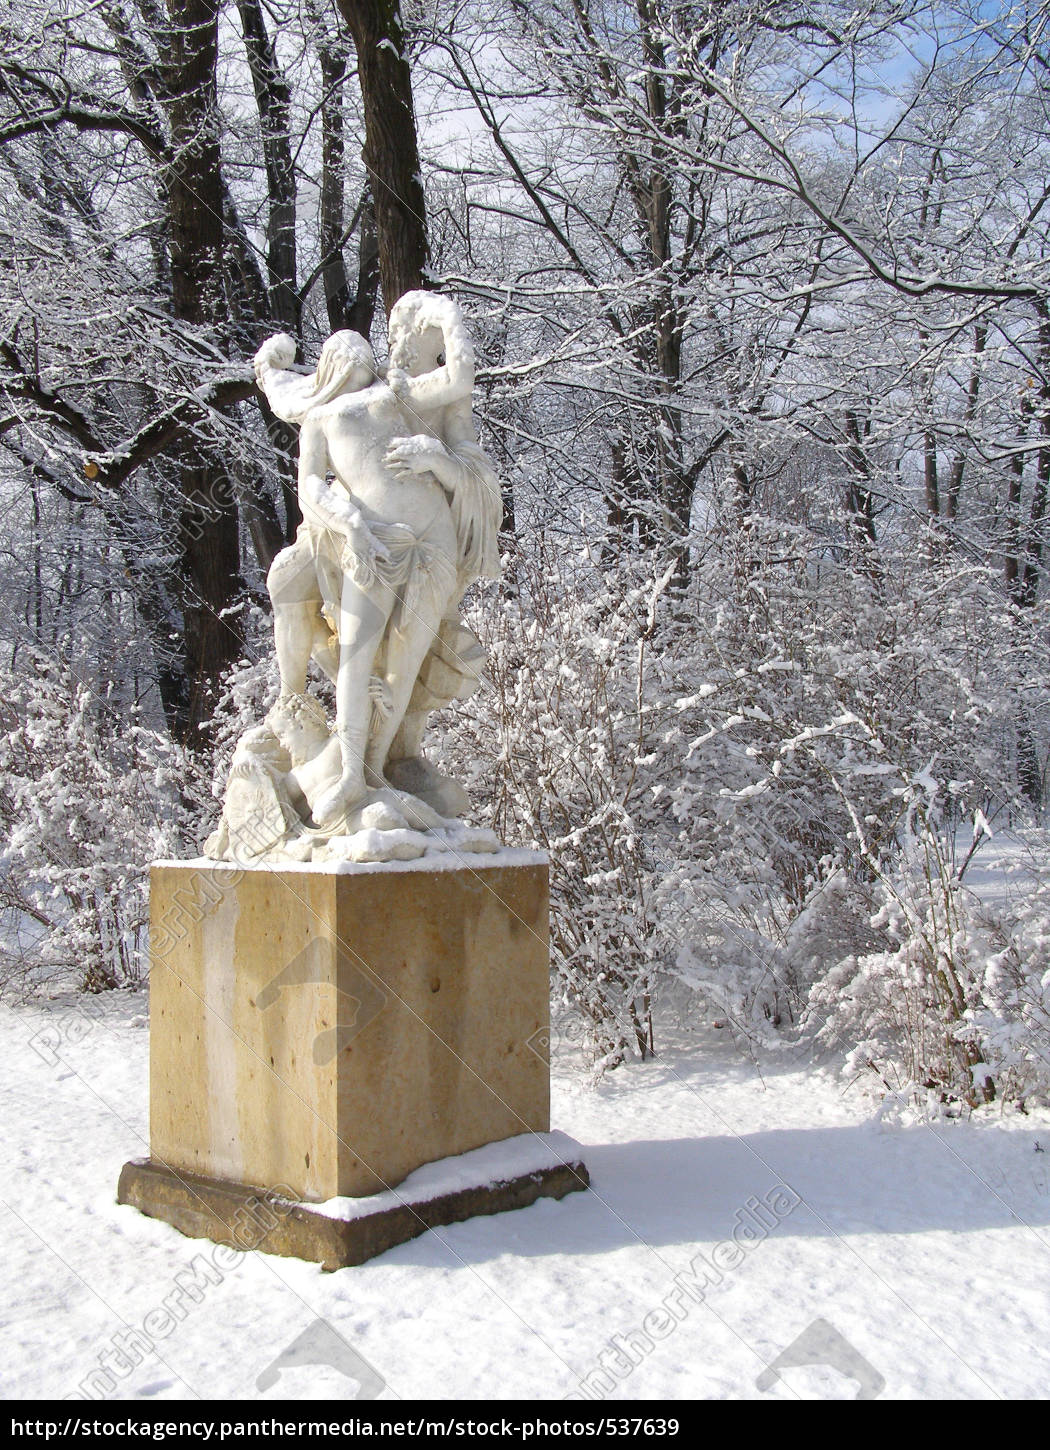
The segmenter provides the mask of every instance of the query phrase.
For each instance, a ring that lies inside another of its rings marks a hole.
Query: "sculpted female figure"
[[[474,435],[470,406],[474,375],[473,352],[460,315],[452,301],[425,293],[409,293],[396,304],[390,319],[390,363],[386,380],[377,377],[370,348],[356,333],[337,333],[326,343],[312,378],[288,370],[290,339],[274,338],[256,356],[257,378],[276,414],[300,425],[299,497],[304,519],[295,543],[277,557],[267,579],[275,609],[275,634],[283,697],[304,694],[311,654],[335,681],[339,775],[311,808],[316,826],[332,826],[385,782],[383,772],[396,739],[402,759],[417,754],[425,708],[409,710],[421,668],[435,644],[455,638],[457,603],[473,579],[498,572],[496,537],[501,505],[496,479]]]

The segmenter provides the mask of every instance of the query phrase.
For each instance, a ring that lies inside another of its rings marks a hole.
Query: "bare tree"
[[[355,230],[362,238],[357,292],[345,296],[339,325],[370,326],[377,284],[374,240],[367,201],[348,222],[342,214],[346,164],[338,147],[327,159],[317,263],[300,277],[299,188],[311,155],[325,151],[309,110],[303,135],[293,129],[292,82],[278,53],[276,29],[257,0],[238,3],[243,53],[221,56],[219,0],[173,0],[166,13],[149,0],[116,2],[12,37],[0,70],[0,158],[21,204],[51,242],[43,255],[11,216],[10,244],[18,275],[10,270],[2,381],[7,409],[0,430],[9,456],[62,499],[95,508],[126,557],[139,608],[154,624],[158,682],[165,714],[178,738],[205,745],[220,681],[244,650],[245,570],[264,569],[298,524],[290,435],[270,417],[257,429],[243,407],[255,394],[247,360],[265,332],[279,327],[301,335],[320,278],[328,290]],[[122,297],[123,317],[95,325],[91,348],[107,358],[103,368],[78,367],[69,323],[97,312],[96,298]],[[255,102],[256,128],[238,146],[250,169],[222,145],[233,129],[217,95],[220,69],[225,92]],[[330,16],[320,29],[322,58],[337,28]],[[326,92],[321,107],[331,135],[334,98]],[[316,84],[307,65],[299,86]],[[250,215],[261,217],[261,247]]]
[[[373,202],[378,242],[378,262],[382,293],[387,315],[402,293],[422,286],[427,256],[425,207],[413,104],[411,71],[405,51],[405,36],[397,0],[337,0],[354,41],[363,106],[365,135],[364,158]]]

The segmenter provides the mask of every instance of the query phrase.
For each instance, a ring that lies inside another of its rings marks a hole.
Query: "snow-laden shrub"
[[[652,911],[652,817],[647,766],[649,647],[654,596],[661,584],[643,567],[624,566],[604,577],[586,560],[540,549],[534,556],[516,560],[512,587],[488,591],[468,617],[488,650],[487,683],[472,699],[455,707],[434,735],[437,758],[468,787],[480,814],[508,843],[542,847],[551,857],[551,941],[555,1016],[575,1015],[598,1068],[617,1065],[631,1050],[645,1057],[652,1049],[651,992],[660,943]]]
[[[163,732],[145,726],[134,709],[112,709],[59,662],[22,649],[17,668],[0,668],[0,824],[4,833],[0,858],[0,987],[16,985],[27,991],[37,982],[54,981],[92,991],[138,983],[146,977],[145,937],[148,920],[148,864],[153,859],[183,853],[193,815],[194,767]]]
[[[753,1040],[796,1037],[812,988],[843,961],[887,946],[875,887],[907,843],[909,803],[918,791],[948,838],[978,811],[992,821],[1016,808],[1014,741],[1036,680],[1048,678],[1036,620],[1017,622],[987,572],[911,550],[879,576],[847,567],[813,532],[754,521],[741,552],[713,550],[695,560],[687,594],[674,595],[663,561],[642,555],[611,565],[549,549],[516,559],[513,588],[483,599],[470,618],[488,648],[490,688],[450,714],[438,748],[507,841],[540,845],[551,853],[555,997],[578,1013],[599,1061],[612,1063],[651,1044],[650,1001],[663,975],[694,991],[700,1004]]]
[[[1050,1097],[1050,872],[1018,902],[990,905],[970,891],[947,843],[922,812],[920,827],[875,883],[872,927],[882,938],[881,949],[843,957],[812,986],[804,1022],[818,1043],[846,1053],[846,1072],[873,1075],[887,1091],[902,1101],[939,1104],[956,1102],[971,1107],[999,1098],[1014,1102]]]
[[[1050,1102],[1050,870],[1044,866],[1038,886],[1010,910],[975,904],[973,897],[968,902],[973,940],[970,950],[980,968],[980,989],[977,1004],[967,1009],[965,1025],[959,1028],[959,1038],[973,1044],[982,1061],[986,1063],[1000,1098],[1023,1105],[1028,1099]]]
[[[215,712],[210,777],[210,802],[203,812],[197,829],[201,844],[218,823],[234,751],[240,738],[248,729],[261,725],[278,696],[280,685],[279,671],[273,644],[273,617],[257,606],[249,608],[245,626],[248,647],[251,657],[240,660],[225,676]],[[311,665],[312,685],[315,689],[319,682],[319,672]]]
[[[768,1037],[771,1025],[796,1024],[812,984],[845,955],[873,949],[874,881],[907,843],[909,802],[917,789],[948,838],[977,812],[992,820],[1018,808],[1013,749],[1022,702],[1039,670],[1047,678],[1045,648],[1034,652],[1035,625],[1021,636],[995,582],[985,571],[904,554],[881,578],[827,560],[822,542],[809,533],[754,523],[745,559],[712,555],[699,573],[702,592],[693,635],[670,620],[654,646],[675,711],[652,762],[653,790],[677,823],[677,856],[661,890],[667,908],[677,901],[687,923],[676,971],[742,1031]]]
[[[889,1092],[906,1097],[957,1099],[973,1105],[991,1098],[995,1090],[976,1041],[961,1030],[980,997],[980,976],[965,899],[937,832],[927,824],[878,877],[874,885],[872,926],[883,939],[882,949],[859,955],[847,954],[814,982],[804,1020],[817,1041],[844,1053],[847,1073],[875,1073]]]

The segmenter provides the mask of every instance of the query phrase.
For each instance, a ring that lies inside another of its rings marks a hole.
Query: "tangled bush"
[[[835,560],[811,532],[756,521],[747,534],[746,558],[714,550],[694,562],[688,592],[676,595],[655,559],[641,555],[612,565],[549,551],[515,563],[514,588],[484,602],[471,620],[488,647],[490,689],[449,716],[442,751],[507,840],[543,846],[552,859],[553,966],[557,995],[580,1019],[600,1067],[652,1050],[652,1000],[663,983],[676,982],[750,1041],[836,1043],[856,1061],[871,1024],[860,1000],[841,996],[850,963],[901,950],[915,975],[932,933],[940,943],[944,929],[918,911],[895,916],[886,904],[886,883],[911,850],[918,801],[937,840],[951,843],[967,821],[1006,818],[1019,808],[1013,743],[1037,674],[1049,678],[1036,619],[1017,622],[988,572],[906,551],[879,579]],[[927,975],[934,986],[915,1048],[924,1070],[907,1066],[907,1032],[917,1004],[898,993],[879,1050],[896,1041],[904,1079],[971,1096],[990,1049],[972,1044],[984,998],[968,991],[934,951]],[[948,876],[956,867],[942,844]]]
[[[910,842],[914,799],[928,800],[939,833],[950,841],[966,820],[1005,818],[1020,807],[1010,746],[1031,679],[1033,630],[1020,639],[994,580],[985,571],[952,565],[953,588],[940,590],[936,565],[904,556],[879,582],[839,566],[827,567],[812,535],[755,526],[746,570],[714,557],[704,571],[710,605],[699,617],[696,645],[663,653],[673,661],[668,687],[679,717],[663,740],[672,757],[657,764],[659,786],[679,826],[677,859],[661,890],[685,921],[676,972],[747,1036],[784,1040],[771,1029],[799,1025],[812,987],[844,957],[873,951],[882,941],[875,887]]]
[[[974,1108],[997,1097],[1023,1105],[1030,1098],[1047,1099],[1050,1089],[1050,871],[1043,867],[1022,903],[988,904],[966,887],[959,867],[923,810],[920,827],[890,868],[875,882],[873,926],[881,938],[879,949],[837,960],[813,985],[806,1008],[806,1026],[817,1043],[845,1052],[847,1073],[872,1073],[896,1099],[938,1104],[958,1102]]]
[[[0,920],[3,924],[0,985],[30,989],[40,982],[59,982],[95,992],[116,986],[137,984],[146,976],[145,937],[148,921],[148,862],[185,852],[193,816],[193,768],[164,732],[150,729],[98,698],[58,661],[24,651],[20,669],[0,669],[0,814],[4,838],[0,867]]]

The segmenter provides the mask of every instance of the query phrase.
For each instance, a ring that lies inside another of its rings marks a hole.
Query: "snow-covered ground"
[[[3,1390],[10,1399],[75,1395],[110,1380],[114,1398],[239,1399],[341,1397],[384,1387],[383,1398],[647,1399],[853,1397],[860,1384],[883,1397],[1029,1397],[1045,1395],[1050,1374],[1050,1116],[926,1126],[879,1123],[868,1103],[830,1074],[800,1064],[761,1073],[738,1057],[724,1034],[710,1031],[666,1049],[656,1061],[619,1070],[596,1089],[567,1069],[555,1071],[554,1123],[582,1143],[593,1190],[428,1234],[363,1266],[325,1275],[316,1267],[260,1254],[210,1260],[211,1248],[113,1201],[121,1163],[147,1151],[147,1035],[144,997],[114,993],[91,1022],[66,1007],[0,1008],[0,1039],[7,1151],[3,1183]],[[201,1282],[172,1329],[157,1311],[189,1271]],[[758,1382],[766,1366],[799,1340],[794,1357],[818,1361]],[[300,1364],[273,1365],[298,1340]]]

